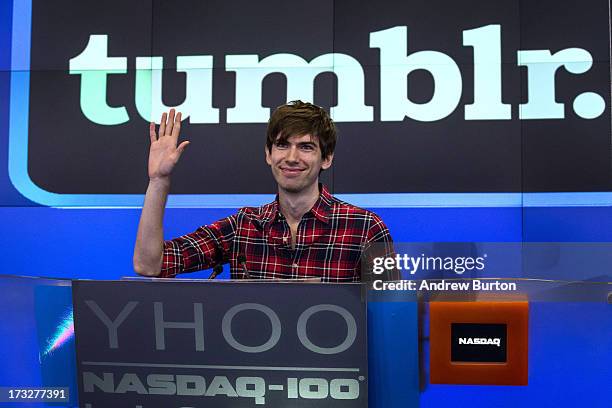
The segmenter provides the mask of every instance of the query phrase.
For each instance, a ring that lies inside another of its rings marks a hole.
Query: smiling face
[[[265,149],[266,157],[266,161],[271,168],[274,177],[279,187],[279,193],[283,191],[294,194],[302,192],[310,192],[316,186],[318,191],[318,178],[320,171],[328,169],[331,165],[333,158],[333,154],[327,155],[329,156],[323,159],[318,139],[310,134],[304,135],[288,137],[286,141],[280,141],[278,136],[276,142],[272,144],[271,150]]]

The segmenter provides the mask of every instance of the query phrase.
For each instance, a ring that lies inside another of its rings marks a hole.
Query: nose
[[[286,161],[291,162],[297,162],[298,160],[298,154],[299,154],[297,146],[291,146],[288,150],[286,158]]]

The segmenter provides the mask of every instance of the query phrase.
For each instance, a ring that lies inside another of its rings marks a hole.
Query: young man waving
[[[342,282],[359,281],[364,250],[376,245],[378,253],[389,254],[393,252],[391,237],[387,228],[376,214],[341,201],[331,195],[319,181],[319,174],[332,165],[336,140],[335,125],[325,110],[310,103],[295,101],[276,108],[269,121],[265,149],[266,160],[278,185],[278,194],[275,201],[260,207],[246,207],[229,217],[199,228],[195,232],[164,242],[162,222],[172,171],[189,142],[185,141],[177,146],[182,114],[173,111],[163,115],[158,134],[154,124],[150,125],[149,183],[141,216],[134,253],[134,267],[137,273],[147,276],[172,277],[178,274],[210,268],[220,264],[230,263],[232,279],[244,277],[246,269],[250,278],[266,279],[320,278],[324,282]]]

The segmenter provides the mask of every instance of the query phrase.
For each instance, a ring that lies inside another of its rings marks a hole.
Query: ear
[[[324,159],[323,160],[321,166],[322,170],[326,170],[330,167],[331,167],[333,159],[333,153],[331,153]]]
[[[270,152],[267,147],[268,146],[264,146],[265,154],[265,159],[267,164],[271,166],[272,162],[271,161]]]

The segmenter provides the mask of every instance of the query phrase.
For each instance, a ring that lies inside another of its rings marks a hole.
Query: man
[[[230,262],[232,279],[244,277],[246,269],[250,278],[280,278],[284,279],[317,277],[326,282],[359,281],[363,251],[373,246],[378,247],[377,252],[392,253],[392,242],[388,229],[376,214],[340,201],[331,195],[324,186],[318,183],[319,174],[332,165],[336,140],[335,125],[325,110],[310,103],[295,101],[277,108],[269,120],[265,150],[265,158],[278,185],[278,194],[275,201],[257,208],[249,207],[240,209],[237,214],[199,228],[192,233],[164,243],[162,221],[166,200],[170,187],[170,174],[189,143],[185,141],[177,146],[181,123],[181,113],[163,114],[157,135],[154,123],[150,124],[149,184],[146,194],[137,235],[133,261],[136,272],[144,276],[172,277],[180,273],[205,269]]]

